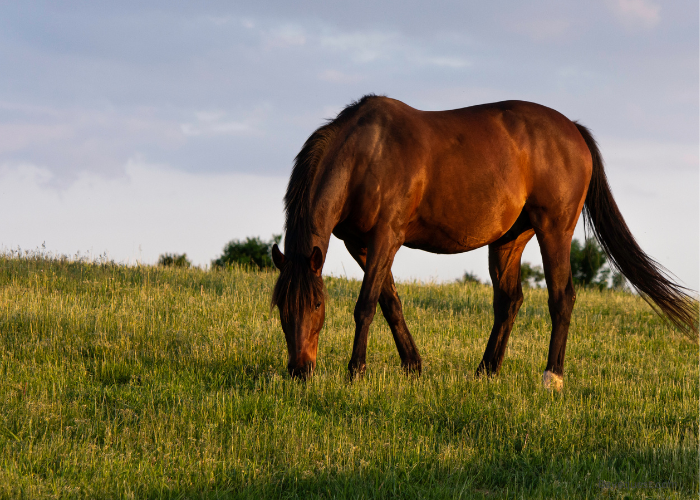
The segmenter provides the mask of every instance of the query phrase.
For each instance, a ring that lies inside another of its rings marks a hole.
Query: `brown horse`
[[[581,212],[613,264],[654,307],[685,332],[697,332],[697,304],[682,287],[671,282],[663,269],[640,249],[623,220],[608,186],[599,149],[589,130],[547,107],[527,102],[509,101],[438,112],[418,111],[397,100],[370,95],[350,105],[310,136],[297,156],[285,197],[286,215],[285,254],[275,244],[272,257],[281,272],[272,295],[272,306],[278,306],[288,349],[288,370],[292,377],[306,378],[315,368],[318,340],[325,316],[325,295],[321,274],[331,233],[341,239],[365,273],[354,313],[356,328],[349,368],[351,376],[364,371],[369,327],[378,301],[392,332],[404,369],[421,373],[421,357],[405,322],[391,271],[394,256],[401,246],[447,254],[464,252],[488,245],[490,274],[493,284],[494,326],[477,373],[498,374],[515,317],[523,300],[520,277],[521,255],[528,241],[535,235],[540,245],[548,291],[552,330],[544,381],[546,387],[562,388],[566,342],[575,295],[569,256],[573,232]]]

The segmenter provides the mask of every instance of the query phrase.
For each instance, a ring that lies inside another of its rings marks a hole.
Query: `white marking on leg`
[[[561,391],[563,388],[563,377],[552,372],[548,370],[543,373],[543,385],[545,389],[552,390]]]

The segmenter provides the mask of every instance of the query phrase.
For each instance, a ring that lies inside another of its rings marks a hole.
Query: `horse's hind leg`
[[[570,263],[571,233],[550,233],[546,234],[538,232],[537,234],[542,254],[545,276],[549,293],[548,303],[552,324],[552,329],[547,364],[543,379],[544,387],[559,390],[563,388],[564,359],[567,339],[571,316],[575,300],[575,292],[572,277]]]
[[[476,372],[477,376],[483,374],[494,375],[498,373],[504,357],[507,344],[515,318],[523,300],[520,276],[521,257],[526,244],[534,236],[534,231],[530,227],[519,234],[511,236],[507,235],[489,246],[489,269],[494,291],[493,301],[494,317],[494,325],[482,360]]]
[[[422,361],[416,345],[409,331],[404,318],[401,303],[394,282],[392,273],[389,272],[384,282],[379,301],[382,312],[389,325],[402,363],[402,367],[408,372],[421,373],[422,365]]]
[[[404,369],[408,371],[420,374],[422,366],[422,361],[416,345],[408,329],[403,315],[401,302],[397,292],[391,271],[389,272],[383,284],[379,302],[383,314],[390,328]],[[366,263],[366,249],[345,242],[346,248],[364,271]]]

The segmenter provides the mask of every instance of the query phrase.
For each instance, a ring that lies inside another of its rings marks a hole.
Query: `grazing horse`
[[[488,245],[490,274],[493,285],[494,326],[476,374],[498,374],[514,320],[523,300],[520,277],[521,256],[527,242],[535,235],[541,248],[552,327],[548,358],[543,380],[545,387],[562,388],[565,350],[575,294],[570,265],[571,238],[581,212],[612,263],[655,308],[685,332],[697,332],[697,304],[686,289],[670,281],[663,269],[640,249],[621,216],[607,182],[599,149],[589,130],[552,109],[530,102],[508,101],[437,112],[419,111],[397,100],[370,94],[344,108],[335,119],[320,127],[307,140],[295,160],[285,198],[286,217],[284,255],[276,245],[272,249],[273,260],[280,273],[272,295],[272,306],[278,306],[288,349],[288,371],[292,377],[306,378],[315,368],[318,340],[325,316],[325,295],[321,273],[332,233],[342,240],[365,274],[354,312],[356,328],[349,368],[351,376],[364,372],[369,328],[379,302],[406,370],[421,373],[421,357],[405,321],[390,267],[401,245],[441,254],[461,253]]]

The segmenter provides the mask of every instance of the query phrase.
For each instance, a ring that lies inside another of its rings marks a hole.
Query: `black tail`
[[[661,265],[644,253],[635,240],[625,222],[613,198],[604,170],[603,160],[595,140],[587,128],[576,123],[591,153],[593,162],[593,170],[584,208],[584,222],[593,229],[596,238],[608,256],[613,266],[619,270],[656,312],[667,317],[672,323],[697,343],[698,339],[698,302],[688,293],[692,291],[671,281],[669,274]]]

